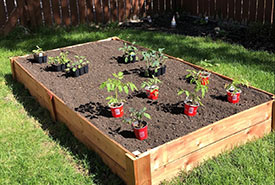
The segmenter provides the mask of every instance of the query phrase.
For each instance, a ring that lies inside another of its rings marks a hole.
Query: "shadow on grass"
[[[77,140],[66,126],[66,125],[59,122],[55,123],[55,122],[51,120],[49,112],[44,108],[41,107],[37,101],[33,98],[28,98],[32,96],[28,93],[28,90],[24,89],[23,85],[13,80],[12,76],[13,75],[9,74],[4,76],[7,86],[11,89],[13,94],[17,101],[23,105],[29,116],[33,117],[36,120],[41,124],[41,128],[46,131],[49,135],[51,137],[58,143],[72,153],[74,157],[78,160],[82,161],[86,161],[88,164],[89,176],[91,173],[93,181],[97,184],[125,184],[119,177],[112,173],[110,169],[104,164],[100,157],[94,152],[90,150],[84,145]]]

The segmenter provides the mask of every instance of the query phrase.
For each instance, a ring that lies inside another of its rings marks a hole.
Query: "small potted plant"
[[[145,76],[151,76],[149,77],[156,76],[156,77],[165,74],[166,70],[165,60],[167,57],[161,52],[165,49],[163,48],[158,49],[158,51],[152,50],[151,50],[144,52],[142,52],[143,58],[144,61],[145,59],[146,65]]]
[[[112,113],[112,116],[116,118],[118,117],[122,117],[124,113],[123,108],[123,102],[124,100],[119,98],[118,95],[118,94],[123,92],[127,94],[129,93],[129,87],[131,91],[137,90],[136,86],[131,82],[124,83],[121,81],[124,77],[123,72],[119,72],[118,74],[113,73],[113,77],[115,78],[110,78],[106,81],[101,84],[99,88],[103,89],[106,87],[108,92],[113,92],[114,94],[114,96],[109,96],[105,99],[107,100]]]
[[[137,53],[138,49],[134,46],[132,46],[136,43],[134,42],[133,41],[133,45],[129,45],[126,43],[123,44],[125,45],[121,48],[118,49],[121,50],[124,52],[123,57],[123,61],[126,63],[133,63],[137,61],[138,59]]]
[[[36,46],[36,49],[32,50],[34,58],[35,61],[39,63],[46,63],[47,61],[47,54],[46,56],[43,50],[43,49],[38,46]]]
[[[154,100],[158,99],[159,91],[159,86],[157,84],[162,82],[156,77],[154,75],[153,78],[148,80],[149,81],[145,81],[141,84],[141,88],[145,88],[146,93],[148,98]]]
[[[207,85],[203,85],[200,83],[196,83],[196,85],[193,91],[182,90],[182,89],[178,91],[178,95],[185,93],[186,97],[186,99],[184,102],[184,113],[189,116],[195,116],[197,112],[197,109],[199,105],[203,105],[201,101],[201,98],[204,98],[205,94],[208,90],[208,86]],[[201,95],[198,95],[198,93],[201,93]]]
[[[234,104],[239,102],[240,98],[240,93],[241,95],[242,90],[238,87],[240,84],[248,86],[249,85],[248,81],[244,80],[240,81],[233,80],[231,84],[226,84],[225,86],[227,94],[227,99],[229,102]]]
[[[82,75],[86,73],[88,73],[88,65],[90,62],[85,58],[87,57],[81,56],[77,56],[76,54],[75,59],[76,57],[76,62],[78,65],[79,67],[80,65],[79,70],[79,74]]]
[[[66,67],[66,66],[69,62],[69,59],[67,57],[67,53],[65,53],[61,52],[59,56],[53,57],[49,57],[49,59],[48,64],[52,64],[51,65],[54,71],[64,71]]]
[[[186,76],[187,79],[190,79],[190,83],[196,83],[196,81],[198,81],[203,85],[209,85],[209,78],[211,74],[212,73],[210,73],[206,71],[199,71],[191,70],[187,70],[185,71],[189,72]]]
[[[142,108],[144,109],[138,110],[133,109],[135,108],[130,108],[130,118],[125,119],[125,121],[131,124],[134,131],[134,133],[137,139],[142,140],[147,139],[148,137],[148,123],[145,121],[144,121],[143,117],[145,117],[149,119],[151,119],[151,117],[148,113],[144,112],[146,111],[146,107]]]

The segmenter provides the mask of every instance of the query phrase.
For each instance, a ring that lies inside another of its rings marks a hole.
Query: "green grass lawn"
[[[175,56],[196,64],[205,59],[211,62],[221,64],[210,69],[233,78],[243,78],[247,80],[254,86],[270,92],[274,93],[274,77],[275,55],[267,52],[249,51],[241,46],[228,44],[221,41],[213,42],[210,38],[192,37],[155,32],[120,29],[114,26],[100,29],[83,26],[66,30],[61,28],[57,29],[43,28],[29,35],[24,33],[22,29],[18,29],[8,36],[0,38],[0,184],[122,184],[123,182],[109,170],[95,153],[89,150],[75,139],[66,127],[60,123],[53,123],[47,111],[39,106],[21,84],[13,81],[9,63],[9,57],[27,54],[37,45],[47,50],[80,43],[102,39],[113,36],[117,36],[125,40],[134,41],[139,45],[155,49],[162,47],[166,48],[165,53]],[[274,132],[261,139],[219,156],[213,160],[209,160],[189,174],[182,173],[173,180],[163,184],[274,184]]]

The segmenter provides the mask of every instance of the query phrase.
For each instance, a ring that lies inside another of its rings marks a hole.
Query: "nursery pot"
[[[111,110],[112,116],[116,118],[121,117],[122,117],[124,113],[123,108],[123,102],[118,106],[114,106],[114,103],[110,104],[109,106]]]
[[[200,73],[201,83],[203,85],[208,85],[209,83],[209,78],[211,74],[211,73],[205,71]]]
[[[76,69],[76,71],[72,71],[71,69],[71,73],[73,77],[77,77],[81,74],[79,74],[79,69]]]
[[[128,63],[132,63],[136,62],[136,55],[130,55],[132,56],[128,56]]]
[[[82,68],[79,68],[79,75],[83,75],[84,73],[84,67],[80,67]]]
[[[166,65],[162,65],[161,70],[161,75],[164,75],[166,72]]]
[[[195,116],[197,112],[197,109],[199,105],[197,102],[197,104],[193,104],[193,103],[189,101],[191,100],[185,100],[184,103],[184,113],[189,116]]]
[[[48,56],[44,55],[44,53],[39,53],[38,55],[36,54],[32,55],[34,56],[34,60],[39,63],[46,63],[47,61],[47,57]]]
[[[84,68],[84,73],[88,73],[89,69],[88,65],[85,65]]]
[[[157,77],[161,75],[161,68],[159,68],[156,70],[153,68],[149,68],[149,75],[150,77],[154,76]]]
[[[158,99],[159,91],[158,92],[159,87],[156,85],[152,85],[154,86],[149,86],[145,87],[146,94],[148,98],[154,100]]]
[[[61,66],[65,64],[60,64],[58,65],[52,64],[52,67],[54,71],[60,71],[65,70],[63,68],[65,67]]]
[[[230,90],[227,90],[227,100],[231,103],[238,103],[240,99],[240,95],[242,91],[239,89],[237,93],[234,94],[232,89],[228,89]]]
[[[132,122],[132,128],[133,126],[134,133],[137,139],[142,140],[147,139],[148,137],[148,126],[147,122],[144,122],[144,126],[141,128],[139,128],[135,125],[138,125],[138,122],[134,122],[133,124]]]

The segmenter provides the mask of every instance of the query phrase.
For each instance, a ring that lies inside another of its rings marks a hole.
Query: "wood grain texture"
[[[265,17],[264,8],[264,0],[258,0],[258,4],[257,17],[257,21],[262,22],[264,22],[264,15]]]
[[[71,21],[69,13],[68,1],[66,0],[61,0],[61,4],[62,16],[62,21],[63,25],[69,26],[70,24],[71,26]]]
[[[87,19],[89,23],[93,23],[95,20],[94,19],[93,4],[93,0],[88,0],[86,1],[87,5],[86,3],[87,7],[86,5],[87,9]]]
[[[118,9],[119,15],[119,20],[120,22],[124,21],[126,17],[125,18],[125,13],[124,0],[118,0],[118,7],[119,11]]]
[[[179,159],[168,164],[152,172],[152,184],[155,185],[159,184],[162,180],[168,180],[172,178],[176,175],[182,170],[189,171],[203,162],[208,159],[216,156],[225,151],[230,150],[235,147],[245,143],[248,141],[255,140],[256,138],[260,138],[269,133],[271,128],[270,124],[271,120],[270,119],[253,126],[232,135],[205,147]]]
[[[6,0],[6,3],[8,16],[14,11],[15,7],[14,1],[12,0]]]
[[[275,132],[275,100],[273,100],[272,109],[272,131]]]
[[[71,21],[73,25],[78,25],[79,23],[79,16],[77,6],[78,8],[77,1],[78,0],[70,0],[70,4],[71,16]]]
[[[250,10],[249,21],[250,21],[254,22],[256,19],[256,0],[250,0]]]
[[[265,13],[265,22],[270,24],[272,19],[272,12],[274,8],[273,5],[274,7],[273,3],[274,5],[274,0],[266,0]]]
[[[108,0],[102,0],[103,13],[104,15],[103,23],[108,23],[110,21],[110,17],[109,10]]]
[[[250,0],[243,0],[243,7],[242,18],[242,22],[247,23],[247,22],[249,18],[249,6]]]
[[[90,140],[102,151],[118,164],[125,169],[126,169],[125,153],[130,153],[129,151],[124,148],[119,144],[113,140],[111,139],[92,124],[87,120],[79,114],[71,109],[65,105],[63,101],[57,97],[55,97],[55,102],[57,117],[57,119],[65,123],[70,128],[75,129],[71,131],[75,133],[80,133]]]
[[[151,152],[151,163],[152,171],[156,170],[160,167],[191,153],[219,140],[220,140],[233,134],[249,127],[267,120],[271,120],[272,108],[272,101],[260,105],[252,108],[229,117],[216,122],[212,124],[195,131],[187,135],[167,143],[155,148]],[[176,152],[170,152],[174,150]]]
[[[54,105],[52,104],[52,100],[50,96],[51,93],[52,95],[52,92],[40,83],[34,79],[34,77],[28,72],[15,60],[13,63],[14,68],[13,71],[16,75],[16,77],[17,81],[21,82],[29,91],[31,95],[35,97],[38,102],[39,102],[41,106],[49,110],[50,114],[54,121],[56,118],[56,117],[54,109]]]
[[[80,23],[86,23],[86,11],[85,0],[78,0],[79,10]]]
[[[113,0],[111,0],[110,5],[110,15],[111,17],[110,18],[112,22],[118,21],[118,16],[119,18],[118,11],[118,6],[117,1]]]
[[[126,168],[128,180],[125,182],[129,185],[151,185],[152,183],[150,167],[150,155],[148,152],[147,154],[142,156],[143,157],[136,157],[138,158],[128,155],[130,154],[126,154],[126,162],[127,170]]]
[[[139,0],[132,0],[132,7],[133,15],[131,16],[139,16]]]
[[[126,19],[128,19],[129,20],[131,16],[131,1],[129,0],[124,0],[125,2],[125,15]]]
[[[45,24],[49,26],[52,26],[53,25],[51,13],[51,9],[49,0],[42,0],[43,11],[44,15]]]
[[[3,25],[4,27],[4,23],[6,22],[6,15],[4,5],[4,1],[2,0],[0,0],[0,29]]]
[[[59,6],[59,1],[55,0],[53,0],[52,3],[52,7],[53,13],[54,23],[57,25],[61,25],[62,20],[61,19],[60,11]]]

